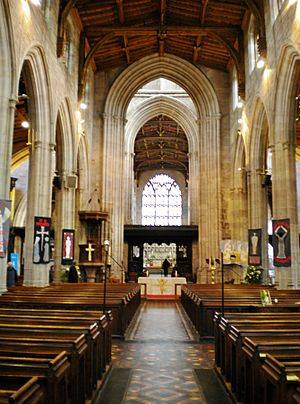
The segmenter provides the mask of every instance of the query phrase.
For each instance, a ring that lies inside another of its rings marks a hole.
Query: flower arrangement
[[[247,267],[247,271],[244,279],[246,283],[251,284],[260,284],[262,280],[262,276],[263,268],[252,265],[250,265]]]

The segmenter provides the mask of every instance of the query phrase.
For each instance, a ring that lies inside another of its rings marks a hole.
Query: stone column
[[[295,149],[294,145],[288,142],[282,142],[275,145],[273,156],[272,186],[273,194],[273,215],[274,219],[279,219],[290,218],[290,223],[291,249],[292,265],[290,268],[282,267],[275,267],[276,279],[276,283],[281,288],[293,287],[298,288],[299,278],[298,271],[300,258],[299,255],[299,240],[297,214],[297,199],[295,171]]]
[[[60,270],[61,266],[62,246],[62,229],[74,229],[75,223],[75,188],[66,188],[66,177],[68,176],[62,173],[61,176],[62,179],[61,183],[62,185],[60,191],[58,188],[56,191],[55,207],[56,215],[55,238],[55,267],[56,269],[54,279],[55,282],[59,282],[61,273]],[[77,235],[75,232],[75,244],[78,244]],[[71,175],[75,175],[75,173],[71,173]]]
[[[231,190],[232,208],[232,239],[239,240],[247,240],[248,219],[247,192],[243,187],[236,187]],[[248,174],[247,177],[248,181]]]
[[[219,245],[221,237],[221,217],[220,210],[221,206],[220,199],[220,142],[219,138],[220,134],[220,123],[221,115],[215,115],[199,121],[199,136],[200,140],[199,163],[199,177],[200,177],[199,192],[199,267],[205,266],[205,259],[211,256],[218,257],[220,252]]]
[[[112,273],[119,277],[120,275],[120,267],[114,261],[115,259],[121,266],[123,255],[123,239],[125,198],[124,197],[124,127],[126,122],[122,116],[106,116],[104,122],[105,128],[104,132],[106,135],[104,142],[103,189],[104,205],[104,209],[110,213],[111,217],[111,231],[107,238],[111,241],[111,254],[113,258],[112,263]]]
[[[264,174],[261,169],[257,169],[248,173],[248,182],[249,186],[248,191],[249,192],[248,197],[249,226],[249,228],[255,229],[256,228],[262,228],[262,266],[265,270],[263,274],[263,280],[266,280],[267,276],[267,270],[269,269],[268,252],[268,244],[267,221],[267,197],[266,190],[262,186],[262,182]]]
[[[33,264],[34,223],[34,216],[41,216],[49,217],[51,213],[52,178],[51,173],[52,164],[51,160],[53,145],[39,140],[34,140],[30,152],[29,174],[28,187],[27,208],[26,229],[24,253],[25,262],[24,263],[24,286],[39,286],[37,287],[47,286],[49,282],[49,264]]]
[[[125,186],[124,188],[125,198],[125,223],[128,224],[132,223],[136,223],[136,219],[134,213],[133,207],[134,189],[135,189],[134,182],[134,153],[129,153],[128,150],[125,154],[124,182]]]
[[[0,151],[0,199],[9,199],[10,184],[11,162],[13,135],[14,122],[16,99],[11,99],[3,97],[0,101],[0,112],[2,111],[0,122],[0,142],[1,146]],[[3,258],[0,258],[0,294],[7,290],[6,285],[6,275],[7,259]]]
[[[188,202],[186,207],[186,211],[184,217],[186,216],[187,220],[186,224],[198,224],[199,212],[197,208],[198,204],[199,190],[199,155],[198,150],[194,152],[189,154],[189,171],[188,194]]]

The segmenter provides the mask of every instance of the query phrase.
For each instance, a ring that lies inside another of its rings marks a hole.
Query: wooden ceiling
[[[134,155],[134,170],[137,177],[141,172],[151,170],[162,170],[167,169],[179,171],[183,173],[186,179],[188,179],[188,143],[187,138],[182,128],[173,120],[163,115],[155,117],[142,126],[138,133],[135,142]]]
[[[125,66],[136,61],[145,56],[155,54],[163,55],[167,53],[175,55],[194,63],[226,71],[231,58],[242,59],[241,55],[242,47],[240,43],[242,36],[242,24],[250,2],[257,6],[254,0],[229,0],[225,1],[215,0],[107,0],[103,1],[85,0],[72,1],[78,11],[86,38],[93,53],[93,57],[98,70],[106,70],[114,67]]]

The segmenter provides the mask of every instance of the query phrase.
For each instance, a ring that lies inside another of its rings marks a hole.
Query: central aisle
[[[139,314],[130,334],[125,341],[113,341],[113,368],[131,369],[131,373],[124,403],[187,403],[191,402],[206,403],[203,392],[196,378],[195,369],[212,369],[214,352],[212,343],[204,342],[198,343],[187,323],[182,313],[180,304],[174,301],[148,301],[143,303]]]

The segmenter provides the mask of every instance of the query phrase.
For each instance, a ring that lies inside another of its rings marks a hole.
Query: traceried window
[[[180,188],[174,179],[165,174],[157,174],[148,181],[143,191],[142,198],[142,225],[159,226],[174,226],[182,224],[182,196]]]

